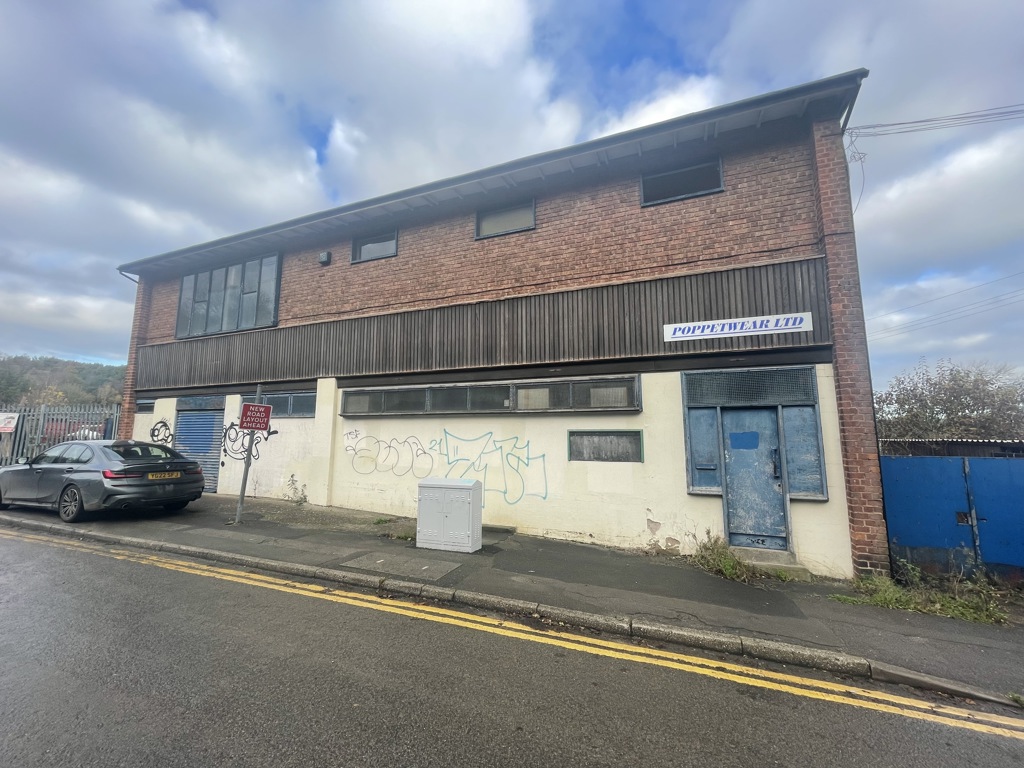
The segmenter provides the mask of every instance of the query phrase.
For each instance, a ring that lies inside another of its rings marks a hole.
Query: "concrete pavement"
[[[0,524],[150,549],[410,596],[445,600],[487,610],[509,612],[620,635],[670,642],[925,688],[959,696],[1009,703],[1004,694],[1024,694],[1024,623],[1019,615],[1006,626],[978,625],[952,619],[840,603],[827,596],[851,591],[848,585],[831,581],[735,583],[690,567],[684,558],[647,555],[520,535],[508,530],[484,528],[483,550],[469,554],[415,548],[415,520],[269,499],[246,499],[242,526],[232,526],[237,498],[209,494],[183,511],[106,512],[83,524],[65,525],[52,513],[16,507],[0,514]]]

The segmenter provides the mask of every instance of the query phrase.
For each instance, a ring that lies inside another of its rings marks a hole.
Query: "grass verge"
[[[830,595],[832,599],[849,604],[865,604],[892,609],[905,610],[988,624],[1003,624],[1008,618],[1000,590],[983,574],[979,573],[969,579],[959,576],[942,579],[926,579],[918,567],[901,560],[894,571],[895,579],[879,574],[858,577],[853,583],[858,595]]]

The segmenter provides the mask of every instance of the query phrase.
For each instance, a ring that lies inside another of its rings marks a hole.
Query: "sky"
[[[861,0],[855,4],[802,0],[200,0],[0,0],[0,352],[123,364],[127,353],[136,286],[115,271],[118,264],[862,67],[869,69],[850,126],[901,123],[1024,103],[1024,4],[1018,0]],[[1024,371],[1024,119],[1008,120],[892,135],[850,137],[851,182],[873,378],[876,388],[922,361],[1005,364]]]

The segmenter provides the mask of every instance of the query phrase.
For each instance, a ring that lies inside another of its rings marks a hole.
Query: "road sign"
[[[270,427],[270,422],[272,406],[252,403],[244,403],[242,407],[240,419],[239,428],[244,431],[252,430],[259,431],[268,431]]]

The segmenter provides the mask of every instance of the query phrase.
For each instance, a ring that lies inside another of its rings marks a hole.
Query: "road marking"
[[[818,700],[866,709],[1024,741],[1024,719],[968,710],[840,683],[751,668],[738,664],[552,630],[540,629],[509,620],[470,614],[448,608],[353,592],[220,566],[208,565],[99,544],[54,538],[30,533],[0,530],[0,537],[73,550],[173,571],[334,602],[562,648],[594,655],[662,667]]]

